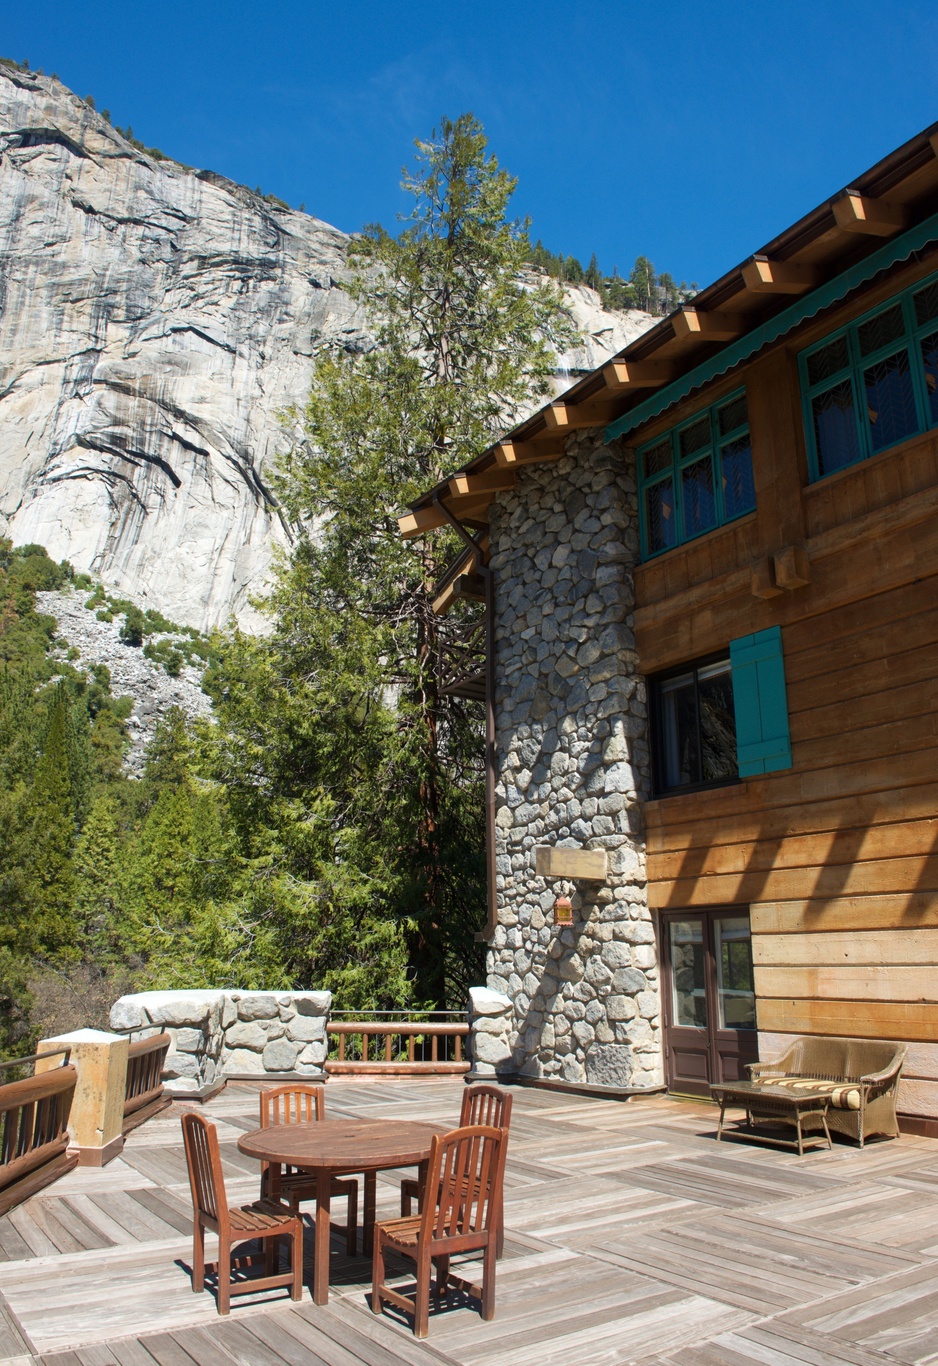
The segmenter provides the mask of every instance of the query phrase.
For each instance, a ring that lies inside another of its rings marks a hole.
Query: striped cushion
[[[782,1088],[796,1092],[800,1091],[817,1092],[829,1095],[832,1108],[850,1110],[860,1110],[861,1092],[855,1085],[824,1080],[801,1077],[762,1076],[753,1079],[754,1084]]]

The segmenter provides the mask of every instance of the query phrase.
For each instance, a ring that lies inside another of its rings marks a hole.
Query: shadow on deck
[[[470,1366],[616,1366],[738,1366],[755,1361],[869,1366],[938,1361],[938,1141],[911,1136],[858,1149],[846,1143],[799,1157],[745,1143],[714,1143],[716,1112],[710,1105],[659,1098],[623,1103],[516,1087],[506,1189],[506,1254],[497,1271],[496,1320],[485,1324],[472,1303],[453,1301],[431,1314],[430,1340],[417,1343],[404,1322],[369,1313],[370,1264],[343,1255],[340,1233],[334,1236],[329,1306],[265,1296],[238,1298],[227,1321],[217,1317],[213,1295],[192,1295],[188,1275],[191,1222],[178,1104],[130,1134],[122,1156],[103,1169],[77,1169],[0,1220],[0,1366],[193,1366],[283,1366],[466,1364]],[[455,1080],[335,1080],[326,1088],[329,1113],[456,1122],[463,1083]],[[237,1135],[257,1126],[257,1086],[233,1083],[203,1109],[218,1124],[230,1202],[255,1198],[258,1165],[237,1152]],[[392,1172],[378,1181],[378,1217],[398,1213],[398,1184]]]

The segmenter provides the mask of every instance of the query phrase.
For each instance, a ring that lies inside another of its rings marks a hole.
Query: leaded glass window
[[[938,424],[938,278],[912,288],[801,356],[801,373],[813,477],[822,478]]]
[[[755,496],[745,392],[740,392],[715,405],[640,449],[638,459],[642,521],[643,554],[646,559],[754,510]]]

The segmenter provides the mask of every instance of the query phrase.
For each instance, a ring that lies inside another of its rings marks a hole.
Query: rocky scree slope
[[[68,643],[53,650],[53,657],[68,658],[68,648],[78,649],[79,656],[70,660],[73,667],[87,672],[91,664],[105,665],[111,673],[111,692],[116,696],[131,696],[134,705],[126,722],[131,742],[124,760],[125,771],[132,777],[142,777],[146,751],[158,724],[172,707],[180,707],[189,719],[212,716],[211,701],[201,689],[201,670],[188,665],[182,667],[177,677],[170,677],[159,663],[145,656],[141,647],[124,644],[119,637],[122,618],[117,616],[110,622],[98,619],[96,612],[85,607],[88,590],[62,590],[37,592],[37,610],[56,618],[58,639]],[[162,639],[175,640],[173,635],[155,634],[149,638],[155,642]]]
[[[360,314],[342,289],[348,237],[315,217],[276,206],[218,174],[153,159],[122,137],[108,122],[55,79],[0,66],[0,530],[105,579],[114,590],[181,622],[205,629],[235,614],[248,630],[261,625],[247,598],[263,587],[274,544],[288,536],[264,477],[272,457],[287,441],[277,415],[306,396],[314,353],[325,344],[359,350],[372,345]],[[585,332],[584,344],[557,363],[560,376],[593,367],[655,321],[642,313],[607,313],[591,289],[570,289],[571,309]]]

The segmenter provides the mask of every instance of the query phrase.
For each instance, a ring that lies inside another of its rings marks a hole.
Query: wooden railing
[[[124,1135],[159,1111],[171,1105],[171,1098],[164,1095],[162,1073],[166,1055],[172,1041],[168,1032],[131,1042],[129,1046],[122,1128]]]
[[[77,1069],[68,1063],[69,1050],[63,1047],[0,1064],[0,1068],[16,1068],[53,1056],[64,1056],[64,1063],[38,1075],[0,1085],[0,1216],[77,1164],[77,1154],[68,1154],[68,1118],[77,1081]]]
[[[460,1074],[470,1071],[470,1064],[465,1058],[464,1041],[469,1031],[468,1024],[454,1012],[426,1012],[423,1018],[406,1018],[406,1012],[333,1012],[327,1027],[330,1046],[325,1068],[327,1074],[444,1075]]]

